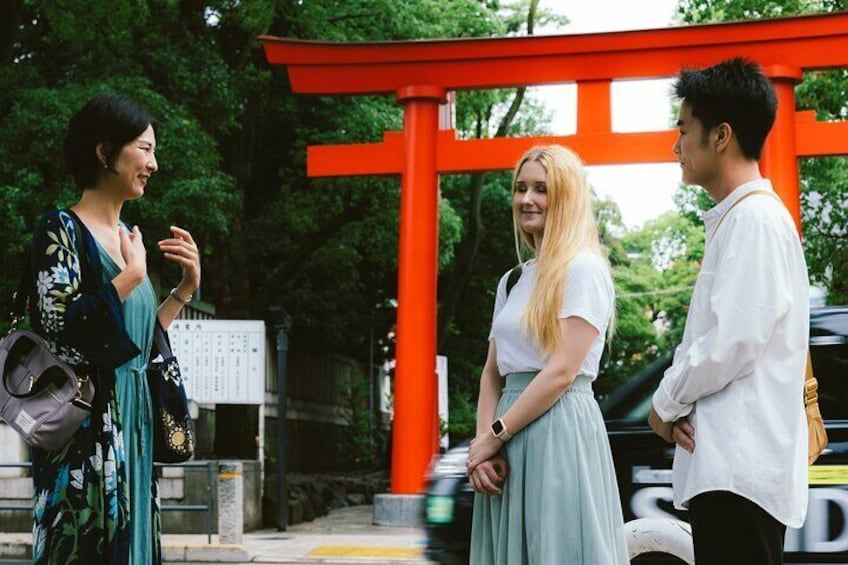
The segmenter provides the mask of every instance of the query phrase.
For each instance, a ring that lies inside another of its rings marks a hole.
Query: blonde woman
[[[521,157],[513,176],[513,218],[519,262],[529,255],[517,279],[508,272],[499,280],[487,358],[481,377],[477,416],[477,434],[469,449],[468,472],[475,495],[472,535],[471,563],[500,565],[541,564],[600,565],[628,563],[617,483],[604,423],[592,390],[614,308],[614,293],[608,265],[601,250],[583,164],[575,154],[562,146],[535,147]]]

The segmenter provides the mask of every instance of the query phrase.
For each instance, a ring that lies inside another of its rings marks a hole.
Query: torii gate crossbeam
[[[392,492],[411,495],[422,491],[426,469],[436,444],[435,388],[435,325],[438,203],[438,174],[510,169],[520,154],[534,144],[559,143],[572,147],[589,165],[677,161],[671,151],[676,131],[624,133],[612,132],[610,93],[611,80],[663,78],[674,75],[682,66],[704,67],[729,57],[743,56],[757,60],[775,84],[779,101],[778,118],[764,150],[762,166],[801,228],[797,157],[848,154],[848,122],[817,122],[813,111],[796,112],[794,90],[804,71],[848,67],[848,13],[600,34],[346,44],[323,43],[262,36],[268,62],[286,66],[294,93],[351,95],[394,94],[404,107],[404,132],[387,132],[381,143],[308,147],[307,171],[310,176],[401,175],[397,353],[392,472]],[[458,140],[453,130],[438,130],[438,109],[448,91],[577,82],[577,134],[567,136]]]

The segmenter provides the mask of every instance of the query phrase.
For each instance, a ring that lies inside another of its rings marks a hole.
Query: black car
[[[814,371],[819,383],[819,401],[830,443],[810,471],[810,495],[807,519],[803,529],[788,529],[785,544],[787,562],[848,563],[848,307],[812,308],[810,319],[810,341]],[[625,521],[641,518],[686,518],[686,513],[674,510],[672,504],[671,471],[674,447],[664,442],[651,432],[646,423],[653,394],[664,372],[671,363],[671,356],[666,356],[649,365],[612,393],[600,406],[604,415],[617,474]],[[464,471],[468,446],[466,442],[446,452],[435,462],[430,475],[426,499],[427,557],[441,563],[468,563],[473,494]],[[680,562],[670,557],[650,555],[637,558],[633,562]]]

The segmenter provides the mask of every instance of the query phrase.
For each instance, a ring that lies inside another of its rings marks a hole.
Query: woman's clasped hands
[[[509,468],[507,460],[500,452],[503,442],[487,431],[480,434],[472,440],[469,449],[467,467],[470,484],[475,491],[484,494],[498,496],[502,494],[502,489],[508,475]]]

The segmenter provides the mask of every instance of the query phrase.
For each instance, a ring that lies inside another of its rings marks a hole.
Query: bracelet
[[[186,299],[181,298],[177,293],[177,288],[172,288],[169,294],[169,297],[179,304],[184,306],[191,302],[193,295],[190,294],[188,298]]]

